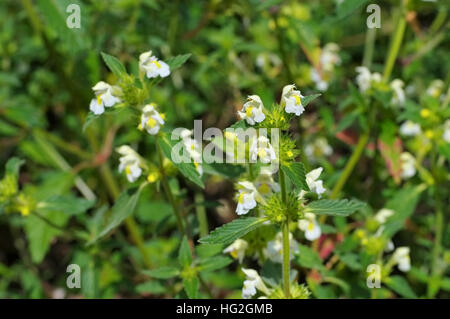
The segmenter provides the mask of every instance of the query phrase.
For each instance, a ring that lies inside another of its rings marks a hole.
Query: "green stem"
[[[201,192],[197,192],[194,197],[194,198],[196,205],[196,213],[199,225],[199,230],[201,238],[207,235],[208,235],[209,229],[208,223],[205,206],[204,207],[204,202],[205,200],[203,195]]]
[[[367,132],[361,135],[356,146],[339,179],[335,185],[331,193],[330,198],[333,199],[337,198],[338,195],[342,189],[354,168],[360,157],[368,141],[369,137],[369,133]]]
[[[289,239],[289,217],[286,213],[286,219],[282,226],[283,248],[283,265],[282,270],[284,293],[286,298],[290,298],[290,253],[289,248],[290,250]],[[279,179],[281,191],[282,200],[285,204],[287,197],[286,190],[286,185],[284,172],[282,171],[280,166],[279,171]]]
[[[366,66],[370,70],[371,66],[373,58],[374,48],[376,36],[376,28],[369,28],[366,34],[365,45],[363,61],[363,66]]]
[[[386,61],[383,75],[383,79],[386,83],[388,81],[390,76],[396,59],[402,42],[404,33],[406,26],[406,19],[403,11],[399,13],[399,17],[397,22],[395,31],[392,38],[391,45],[389,50],[388,57]]]
[[[434,189],[434,194],[436,206],[435,219],[435,231],[434,244],[432,252],[431,276],[429,280],[428,285],[427,294],[428,298],[433,298],[438,291],[434,285],[435,282],[439,282],[440,273],[439,268],[439,260],[442,249],[442,242],[444,225],[445,225],[443,212],[441,198],[439,194],[439,172],[437,172],[438,160],[438,153],[436,149],[433,158],[433,164],[432,171],[435,182]]]
[[[170,187],[168,183],[167,177],[164,170],[163,163],[163,154],[158,142],[156,143],[157,147],[157,148],[160,166],[161,178],[162,185],[168,200],[170,203],[174,212],[176,218],[178,229],[183,237],[186,233],[181,214],[176,203],[172,192]]]
[[[289,220],[288,217],[283,225],[282,236],[283,234],[283,279],[284,293],[286,298],[290,298],[290,253],[289,248],[290,250],[289,237]]]

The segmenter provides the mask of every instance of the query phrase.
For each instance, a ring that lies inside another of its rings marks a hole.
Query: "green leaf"
[[[448,143],[443,142],[438,144],[438,149],[441,154],[442,155],[447,158],[448,161],[450,161],[450,144]]]
[[[21,159],[16,157],[11,157],[6,164],[5,169],[5,175],[8,174],[10,174],[16,177],[19,175],[19,171],[21,166],[25,163],[25,161]]]
[[[175,267],[162,267],[157,269],[151,270],[146,270],[142,271],[142,273],[151,277],[159,279],[167,279],[175,277],[179,275],[180,273],[179,269]]]
[[[326,270],[318,253],[311,248],[307,246],[301,245],[299,245],[299,252],[297,256],[296,260],[300,266],[311,269],[317,269],[321,271],[325,271]]]
[[[230,258],[226,256],[216,256],[212,257],[206,258],[200,261],[200,264],[198,269],[203,272],[214,271],[225,267],[229,265],[233,260]]]
[[[306,182],[306,172],[303,163],[297,162],[292,162],[294,163],[290,163],[287,165],[283,165],[281,168],[282,170],[288,177],[298,190],[302,190],[309,191],[309,188]]]
[[[204,172],[213,175],[218,175],[229,178],[238,178],[245,170],[244,166],[240,165],[231,164],[225,163],[204,163],[203,166]]]
[[[179,68],[190,58],[191,54],[189,53],[187,54],[180,55],[173,57],[172,57],[167,60],[167,64],[169,65],[171,72],[174,70]]]
[[[18,134],[19,130],[17,127],[10,124],[0,119],[0,135],[9,136],[14,136]]]
[[[32,261],[37,264],[42,261],[50,246],[55,236],[61,234],[61,231],[49,225],[45,221],[33,214],[31,214],[26,218],[25,225],[25,231],[29,243],[28,247],[30,251]],[[47,212],[42,212],[41,215],[55,224],[61,227],[65,225],[69,217],[68,215],[59,212],[49,211]]]
[[[365,207],[365,203],[357,200],[352,200],[348,201],[347,199],[339,200],[331,200],[326,199],[322,200],[318,200],[311,203],[307,206],[307,211],[319,215],[325,215],[344,216],[348,216],[361,208]]]
[[[41,0],[36,2],[40,12],[44,18],[48,30],[51,35],[55,35],[70,48],[69,53],[73,53],[88,47],[89,38],[85,33],[86,28],[87,20],[88,16],[83,14],[84,5],[77,0]],[[80,20],[81,28],[68,28],[67,21],[71,13],[66,12],[66,10],[70,4],[76,4],[80,6],[81,19]]]
[[[181,243],[179,251],[178,258],[179,263],[182,267],[186,267],[191,265],[193,260],[192,255],[186,236],[184,236]]]
[[[369,1],[367,0],[345,0],[337,6],[337,17],[338,19],[342,19],[346,17],[352,13],[367,2]]]
[[[172,161],[175,166],[177,167],[182,174],[184,176],[194,183],[204,189],[204,184],[199,174],[196,169],[194,164],[192,162],[186,163],[180,162],[182,163],[176,163]],[[158,143],[166,157],[171,160],[172,160],[172,154],[171,156],[172,148],[177,142],[171,141],[165,135],[158,139]]]
[[[244,218],[239,218],[218,228],[213,231],[207,236],[200,239],[199,238],[199,242],[203,244],[230,244],[235,240],[245,235],[251,231],[259,227],[267,220],[266,218],[248,217],[242,217]]]
[[[311,102],[320,96],[322,95],[320,94],[311,94],[313,95],[304,96],[301,100],[301,104],[302,102],[303,107],[305,107]]]
[[[136,291],[140,294],[150,293],[151,294],[164,294],[167,290],[169,288],[157,281],[149,281],[143,283],[136,286]]]
[[[403,297],[412,299],[417,298],[416,294],[414,292],[411,288],[409,284],[404,277],[400,276],[391,276],[385,280],[385,284],[391,289]]]
[[[398,231],[402,229],[407,218],[409,218],[414,212],[419,201],[421,193],[426,189],[426,185],[422,184],[417,186],[411,187],[406,187],[396,192],[392,198],[385,204],[385,207],[394,211],[394,215],[389,218],[385,224],[385,228],[383,232],[383,235],[389,238],[395,235]]]
[[[126,75],[126,69],[123,65],[118,59],[111,55],[101,52],[101,55],[104,61],[107,65],[110,70],[119,78],[125,75]]]
[[[46,211],[50,211],[59,212],[69,215],[75,215],[80,214],[85,212],[92,207],[95,203],[95,201],[92,201],[81,198],[78,198],[72,195],[62,195],[58,196],[53,196],[46,200],[38,203],[37,208],[38,212]]]
[[[199,279],[196,277],[190,277],[192,278],[187,278],[183,279],[183,286],[185,291],[187,295],[190,299],[195,299],[198,297]]]
[[[136,207],[142,189],[148,184],[143,182],[137,190],[134,188],[129,189],[123,192],[116,201],[112,209],[111,214],[106,224],[101,231],[97,238],[94,239],[90,244],[109,233],[112,230],[117,227],[129,216],[133,213]]]

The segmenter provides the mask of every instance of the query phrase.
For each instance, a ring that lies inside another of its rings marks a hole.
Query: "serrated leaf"
[[[159,279],[167,279],[175,277],[179,275],[180,273],[179,269],[175,267],[162,267],[157,269],[151,270],[146,270],[142,271],[142,273],[151,277]]]
[[[319,215],[347,216],[364,207],[365,207],[365,203],[355,200],[350,200],[345,199],[341,200],[331,200],[325,199],[323,200],[318,200],[311,203],[307,206],[307,211]]]
[[[305,107],[311,102],[320,96],[322,95],[320,94],[311,94],[313,95],[304,96],[301,100],[301,105],[302,103],[303,107]]]
[[[251,231],[261,226],[266,220],[266,218],[248,217],[242,217],[244,218],[239,218],[218,228],[213,231],[207,236],[200,239],[199,238],[199,242],[203,244],[230,244],[235,240],[245,235]]]
[[[112,230],[117,227],[129,216],[133,213],[136,207],[140,194],[142,190],[147,184],[143,182],[138,189],[134,188],[129,189],[120,194],[119,198],[116,201],[112,209],[111,214],[108,219],[105,226],[102,229],[98,237],[94,239],[91,243],[106,235]]]
[[[281,169],[288,177],[298,190],[302,190],[309,191],[309,188],[306,182],[306,171],[304,166],[303,163],[297,162],[292,162],[294,163],[290,163],[287,165],[282,165]]]
[[[199,279],[196,277],[190,277],[192,278],[187,278],[183,279],[183,286],[185,291],[187,295],[190,299],[195,299],[198,297]]]
[[[414,293],[406,279],[401,276],[391,276],[385,280],[385,284],[391,289],[403,297],[412,299],[417,298],[416,294]]]
[[[189,53],[187,54],[180,55],[173,57],[172,57],[167,60],[167,64],[169,65],[171,72],[174,70],[179,68],[190,58],[191,54]]]
[[[216,256],[212,257],[206,258],[200,261],[199,264],[200,264],[198,270],[202,272],[214,271],[225,267],[229,265],[233,261],[231,258],[224,256]]]
[[[107,65],[110,70],[119,78],[126,74],[126,69],[123,65],[118,59],[111,55],[101,52],[101,55],[104,61]]]
[[[193,260],[191,251],[186,236],[184,236],[181,243],[179,251],[178,258],[179,263],[182,267],[186,267],[191,265]]]
[[[173,162],[173,163],[179,170],[183,176],[184,176],[194,183],[204,189],[204,184],[199,174],[196,169],[194,164],[192,162],[186,163],[180,162],[182,163],[176,163],[172,161],[172,149],[174,145],[174,142],[168,140],[167,136],[162,136],[158,139],[158,143],[166,157]]]

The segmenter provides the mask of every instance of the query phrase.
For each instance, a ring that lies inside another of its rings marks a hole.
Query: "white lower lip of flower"
[[[150,58],[149,60],[143,63],[140,63],[140,69],[147,73],[146,74],[147,78],[154,78],[159,76],[162,77],[166,77],[171,74],[170,73],[170,67],[164,62],[155,58]]]
[[[255,208],[257,204],[255,199],[254,197],[254,193],[248,193],[250,194],[244,193],[240,193],[239,195],[238,204],[236,209],[236,213],[239,215],[247,214],[251,209]]]
[[[294,114],[297,116],[301,115],[304,111],[305,110],[301,103],[300,101],[299,103],[300,98],[298,99],[297,99],[294,97],[290,97],[286,99],[286,104],[285,109],[286,113],[289,113]]]
[[[310,191],[315,192],[318,196],[320,199],[322,194],[327,190],[323,187],[323,181],[318,179],[323,169],[320,167],[316,169],[315,169],[307,174],[306,175],[306,181],[310,190]]]

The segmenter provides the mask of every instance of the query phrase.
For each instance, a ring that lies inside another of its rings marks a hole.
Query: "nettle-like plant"
[[[312,241],[320,237],[321,231],[316,216],[327,215],[346,217],[365,205],[357,200],[333,200],[322,198],[326,191],[320,178],[322,168],[318,168],[307,173],[304,164],[297,160],[300,151],[288,132],[291,120],[304,112],[306,105],[320,95],[302,96],[293,84],[283,87],[281,102],[266,110],[258,95],[250,95],[239,114],[242,119],[231,127],[245,129],[251,127],[270,131],[281,130],[281,135],[276,141],[272,140],[277,135],[271,134],[270,140],[265,136],[258,135],[246,140],[240,135],[226,131],[225,137],[228,142],[245,144],[248,171],[242,175],[236,185],[237,190],[236,199],[237,203],[236,214],[246,215],[218,228],[198,241],[203,244],[215,244],[230,245],[223,251],[229,253],[242,263],[246,255],[254,255],[263,266],[263,276],[253,269],[241,268],[246,276],[242,292],[243,298],[249,298],[259,293],[266,298],[307,298],[310,292],[305,286],[298,283],[295,271],[291,271],[291,260],[299,253],[298,259],[302,259],[301,249],[305,251],[305,258],[316,256],[314,251],[305,246],[299,245],[294,238],[293,233],[297,228],[304,232],[305,238]],[[282,277],[271,271],[277,268],[276,263],[282,263]],[[269,264],[264,262],[269,259]]]
[[[224,135],[211,138],[210,144],[215,151],[215,156],[207,161],[199,140],[192,138],[193,132],[186,129],[169,130],[163,111],[152,100],[152,89],[158,82],[184,63],[190,55],[180,55],[165,62],[158,59],[149,51],[139,56],[138,75],[128,74],[121,62],[113,56],[102,53],[103,60],[118,79],[114,86],[102,81],[93,86],[95,96],[89,105],[91,111],[84,126],[84,130],[101,117],[108,115],[116,130],[121,126],[128,127],[132,124],[142,137],[148,138],[155,149],[150,156],[142,156],[137,149],[125,144],[115,148],[119,156],[118,170],[132,185],[121,194],[112,174],[103,171],[115,202],[109,213],[97,215],[94,222],[87,223],[88,230],[67,230],[64,235],[83,241],[89,246],[96,244],[124,222],[147,268],[153,268],[140,231],[132,216],[144,188],[152,186],[155,191],[162,189],[173,210],[181,241],[177,264],[155,269],[146,269],[142,273],[156,279],[179,278],[188,298],[198,298],[201,285],[204,291],[212,296],[203,278],[204,274],[226,267],[233,259],[218,254],[224,252],[244,263],[246,257],[254,256],[262,267],[262,276],[254,269],[241,267],[246,279],[243,286],[242,297],[249,298],[259,294],[268,298],[307,298],[310,293],[306,286],[299,283],[297,272],[291,268],[291,260],[295,258],[297,264],[309,268],[313,265],[323,267],[315,248],[310,248],[296,242],[297,230],[303,233],[306,240],[315,241],[322,233],[317,216],[326,215],[345,217],[362,208],[364,204],[357,200],[343,200],[326,199],[327,193],[320,176],[322,172],[321,166],[307,173],[304,164],[298,160],[300,153],[299,148],[289,134],[291,120],[301,115],[308,104],[321,94],[302,96],[293,84],[283,87],[280,103],[266,108],[258,95],[251,95],[238,113],[242,119],[224,131]],[[209,234],[205,209],[197,209],[197,228],[193,231],[193,222],[185,208],[180,205],[179,194],[174,193],[170,178],[180,172],[193,189],[204,187],[203,172],[236,179],[236,213],[246,217],[240,217]],[[30,192],[19,192],[17,184],[18,169],[22,162],[14,158],[7,166],[7,173],[0,186],[1,196],[6,198],[1,208],[7,211],[18,211],[25,215],[30,214],[60,231],[67,225],[67,219],[56,224],[40,213],[43,210],[73,212],[73,206],[83,213],[95,204],[93,198],[86,200],[64,195],[36,200]],[[173,285],[173,294],[180,294],[179,285]],[[193,240],[198,231],[200,238],[198,247]],[[175,156],[180,150],[185,155],[181,161]],[[329,282],[338,280],[330,275]],[[223,164],[223,154],[227,161]]]

